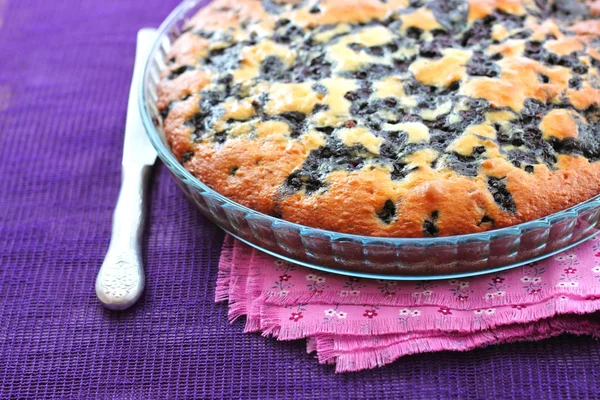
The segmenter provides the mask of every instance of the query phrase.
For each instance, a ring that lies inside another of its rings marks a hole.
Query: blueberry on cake
[[[249,208],[295,223],[340,232],[387,237],[428,237],[475,233],[518,224],[558,212],[600,194],[600,1],[560,0],[215,0],[188,21],[181,36],[173,43],[158,90],[158,106],[164,118],[164,129],[172,150],[187,170],[219,193]]]

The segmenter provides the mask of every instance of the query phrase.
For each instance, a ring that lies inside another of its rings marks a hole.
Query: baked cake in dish
[[[186,169],[214,190],[236,202],[260,212],[303,225],[346,233],[388,237],[431,237],[473,233],[514,225],[561,211],[600,194],[600,18],[600,3],[564,0],[322,0],[215,0],[191,18],[173,45],[158,90],[158,106],[164,118],[164,130],[173,151]]]

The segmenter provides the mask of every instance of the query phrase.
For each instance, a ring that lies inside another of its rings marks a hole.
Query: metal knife
[[[138,31],[134,71],[128,102],[122,163],[122,177],[120,191],[113,217],[112,233],[109,248],[96,280],[95,288],[98,299],[105,307],[115,310],[123,310],[134,304],[143,292],[145,281],[142,259],[142,238],[146,213],[146,191],[153,166],[157,158],[157,154],[145,133],[138,106],[138,86],[141,82],[144,66],[157,35],[156,30],[147,28]]]

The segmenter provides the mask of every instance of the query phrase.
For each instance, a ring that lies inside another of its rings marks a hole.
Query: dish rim
[[[197,178],[181,165],[168,146],[162,140],[147,109],[148,101],[146,94],[146,84],[150,75],[151,63],[167,34],[176,23],[183,21],[182,15],[198,6],[204,7],[212,0],[184,0],[173,10],[161,24],[157,30],[157,38],[152,46],[148,58],[145,62],[141,81],[138,88],[139,97],[138,106],[146,133],[161,160],[177,177],[196,189],[206,193],[223,202],[223,206],[227,205],[245,213],[245,217],[255,216],[267,220],[275,227],[287,226],[295,228],[303,235],[315,234],[337,242],[350,241],[358,241],[365,244],[381,245],[381,241],[395,246],[404,245],[430,247],[428,246],[454,244],[458,242],[469,243],[514,236],[537,229],[549,227],[557,221],[576,216],[582,212],[595,207],[600,207],[600,194],[571,207],[535,220],[525,222],[515,225],[487,231],[458,235],[420,238],[373,236],[346,233],[317,228],[292,222],[259,212],[232,200],[214,190]]]

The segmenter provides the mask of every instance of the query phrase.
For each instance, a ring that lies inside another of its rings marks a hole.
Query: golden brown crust
[[[258,6],[255,0],[220,0],[211,2],[206,6],[199,10],[197,14],[188,21],[185,26],[186,29],[192,29],[199,28],[206,31],[225,31],[231,28],[235,30],[241,29],[240,25],[244,22],[257,21],[269,16],[265,12],[262,7]]]
[[[485,231],[529,221],[570,207],[600,193],[600,27],[598,2],[550,1],[544,9],[534,0],[461,0],[413,2],[406,0],[242,0],[215,0],[187,23],[185,32],[174,42],[158,91],[158,106],[165,117],[164,127],[170,146],[186,168],[214,190],[252,209],[297,223],[335,231],[386,237],[447,236]]]

